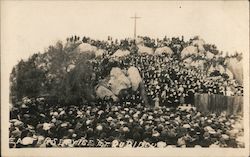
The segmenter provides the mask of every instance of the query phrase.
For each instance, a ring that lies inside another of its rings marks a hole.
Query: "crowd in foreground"
[[[112,142],[125,142],[130,140],[138,144],[143,141],[153,144],[157,147],[244,147],[243,136],[243,131],[242,116],[228,115],[224,113],[218,114],[203,114],[197,111],[195,107],[187,106],[180,106],[177,108],[161,106],[155,108],[145,107],[141,104],[127,103],[115,104],[107,100],[105,104],[91,106],[86,104],[82,106],[75,105],[64,107],[57,105],[51,106],[47,104],[41,99],[38,100],[29,100],[22,104],[20,108],[12,108],[10,116],[10,132],[9,136],[11,140],[10,147],[59,147],[82,146],[76,145],[72,145],[72,141],[83,138],[89,141],[92,141],[92,145],[85,145],[82,147],[98,147],[98,141],[110,142],[112,148]],[[59,139],[66,142],[60,145],[53,145],[49,142],[44,142],[47,137],[54,139]]]

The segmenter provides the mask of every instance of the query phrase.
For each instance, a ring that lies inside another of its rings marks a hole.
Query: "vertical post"
[[[134,24],[134,39],[136,39],[136,15],[135,13]]]
[[[134,39],[136,39],[136,20],[140,18],[141,17],[137,17],[135,13],[135,16],[130,18],[134,19]]]

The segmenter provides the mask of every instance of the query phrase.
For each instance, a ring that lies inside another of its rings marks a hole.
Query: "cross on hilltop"
[[[136,39],[136,20],[140,18],[142,18],[137,16],[136,17],[136,13],[134,17],[129,17],[133,19],[134,19],[134,39]]]

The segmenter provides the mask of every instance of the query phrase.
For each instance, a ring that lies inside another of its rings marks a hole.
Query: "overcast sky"
[[[45,48],[59,40],[64,40],[69,36],[75,34],[81,36],[85,35],[97,39],[107,39],[108,35],[117,38],[133,37],[133,20],[129,18],[135,13],[143,18],[138,20],[137,27],[138,35],[147,35],[154,38],[161,38],[167,35],[168,37],[184,35],[185,41],[197,34],[208,43],[216,44],[219,50],[226,51],[230,53],[237,51],[245,53],[249,53],[249,31],[248,2],[239,2],[233,1],[227,2],[223,1],[219,2],[214,1],[208,2],[204,1],[198,2],[187,1],[183,2],[172,1],[166,2],[161,1],[155,2],[142,1],[132,2],[127,1],[123,2],[116,2],[112,1],[108,2],[94,1],[96,2],[64,1],[11,1],[9,2],[2,2],[1,9],[1,40],[2,64],[5,64],[1,67],[9,70],[22,58],[26,59],[35,52],[43,52]]]

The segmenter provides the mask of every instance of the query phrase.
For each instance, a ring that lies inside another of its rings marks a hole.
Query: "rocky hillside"
[[[120,62],[125,62],[127,58],[137,55],[142,56],[164,56],[167,61],[176,60],[182,63],[187,67],[195,67],[201,69],[206,72],[208,76],[219,75],[223,76],[223,74],[232,79],[235,79],[242,84],[243,72],[241,55],[237,54],[233,56],[223,56],[223,53],[218,51],[215,45],[208,44],[202,39],[196,37],[187,41],[183,39],[175,38],[170,39],[168,38],[154,40],[147,37],[140,37],[135,41],[130,39],[126,39],[119,41],[110,39],[107,41],[94,40],[84,37],[81,42],[79,37],[72,37],[67,39],[66,43],[59,42],[53,46],[49,46],[47,50],[43,53],[37,53],[33,55],[26,61],[22,60],[13,68],[10,78],[11,86],[11,101],[15,103],[21,100],[25,97],[33,98],[42,97],[46,97],[50,102],[54,103],[71,104],[80,103],[86,101],[94,101],[99,98],[103,99],[111,96],[117,102],[123,90],[132,88],[133,91],[137,91],[139,84],[144,81],[139,68],[130,63],[125,69],[118,66]],[[145,91],[140,92],[145,93]]]

